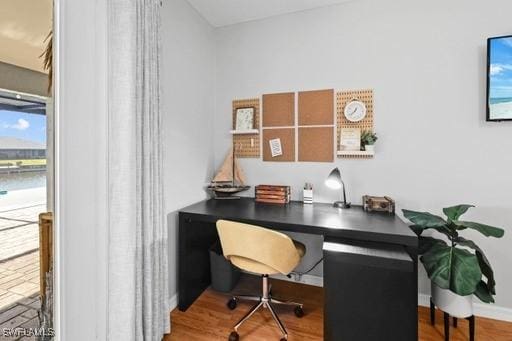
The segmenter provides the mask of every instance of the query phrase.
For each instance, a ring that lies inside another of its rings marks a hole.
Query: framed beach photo
[[[495,37],[488,39],[487,52],[488,59],[487,70],[487,121],[503,121],[512,120],[512,35],[510,36]]]
[[[254,129],[254,124],[255,108],[253,107],[247,107],[245,108],[238,108],[236,109],[236,113],[235,130],[238,131],[246,131]]]

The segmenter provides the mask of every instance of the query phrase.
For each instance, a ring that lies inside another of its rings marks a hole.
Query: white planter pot
[[[365,145],[365,151],[372,152],[374,152],[375,148],[374,149],[374,145]]]
[[[435,305],[441,310],[449,314],[454,317],[461,318],[465,318],[469,317],[473,315],[473,295],[463,296],[458,295],[447,289],[443,289],[431,282],[431,287],[432,299]]]

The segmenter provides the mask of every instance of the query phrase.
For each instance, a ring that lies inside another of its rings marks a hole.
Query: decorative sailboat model
[[[234,154],[233,149],[231,150],[225,159],[221,167],[212,181],[208,188],[214,192],[216,199],[239,199],[239,197],[233,195],[235,194],[249,189],[250,186],[245,185],[245,177],[237,159]]]

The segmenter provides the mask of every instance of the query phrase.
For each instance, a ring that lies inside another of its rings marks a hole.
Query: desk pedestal
[[[209,250],[214,243],[219,240],[218,234],[214,223],[202,222],[186,215],[180,214],[179,218],[178,247],[179,252],[178,257],[178,307],[181,311],[185,311],[201,294],[211,283],[210,259]]]
[[[403,247],[397,246],[384,247],[380,245],[374,246],[365,246],[334,243],[324,243],[324,284],[325,296],[324,319],[324,339],[328,341],[349,340],[380,341],[384,340],[403,341],[410,341],[417,340],[417,299],[415,262],[409,256]]]

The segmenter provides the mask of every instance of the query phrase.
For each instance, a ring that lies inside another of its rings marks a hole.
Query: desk
[[[211,283],[210,275],[209,248],[218,238],[215,222],[220,219],[249,223],[272,229],[318,235],[322,235],[325,241],[331,243],[347,243],[359,246],[378,245],[385,247],[400,247],[407,251],[414,263],[414,298],[408,295],[407,300],[414,303],[414,316],[411,316],[417,334],[417,256],[418,238],[403,221],[393,215],[364,212],[361,207],[355,206],[347,210],[336,209],[330,204],[321,204],[305,205],[300,202],[292,202],[286,205],[277,205],[257,203],[251,198],[244,198],[237,200],[206,200],[179,210],[178,250],[178,306],[181,311],[185,311]],[[324,277],[324,287],[328,286],[328,278]],[[369,302],[374,305],[379,302]]]

